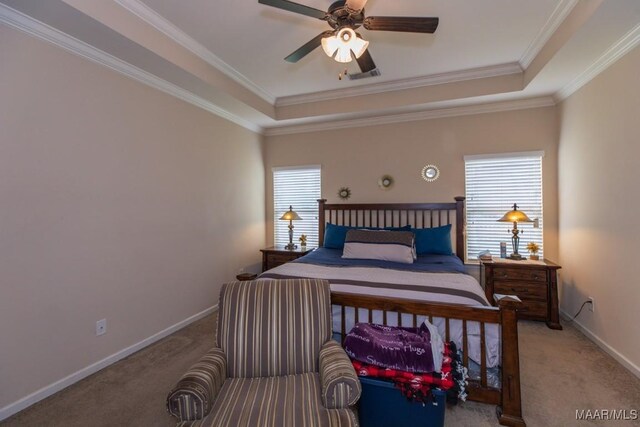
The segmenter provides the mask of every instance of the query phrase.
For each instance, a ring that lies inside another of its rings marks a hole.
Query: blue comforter
[[[292,262],[341,267],[374,267],[409,271],[432,272],[442,273],[443,272],[468,274],[467,273],[461,260],[457,257],[453,255],[420,255],[416,261],[412,264],[408,264],[377,260],[359,259],[342,259],[342,249],[318,248],[312,252]]]

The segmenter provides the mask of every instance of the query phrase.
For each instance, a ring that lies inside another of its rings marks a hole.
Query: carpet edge
[[[79,370],[36,391],[0,409],[0,422],[12,416],[34,404],[62,390],[87,377],[164,338],[196,321],[201,319],[215,312],[218,308],[218,303],[208,308],[160,331],[142,340],[96,362]]]

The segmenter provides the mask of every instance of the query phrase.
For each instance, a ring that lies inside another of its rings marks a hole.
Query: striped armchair
[[[235,282],[224,285],[220,295],[217,346],[211,350],[182,377],[167,398],[168,411],[180,420],[179,426],[221,427],[226,426],[358,426],[357,416],[352,408],[360,397],[361,386],[349,359],[339,344],[331,339],[331,305],[328,281],[311,279],[269,281]]]

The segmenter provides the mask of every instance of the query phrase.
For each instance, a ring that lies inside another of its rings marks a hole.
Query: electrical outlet
[[[594,313],[595,305],[593,297],[588,297],[588,301],[590,302],[589,307],[589,311]]]
[[[96,322],[96,336],[99,336],[105,334],[107,330],[107,320],[105,319],[101,319]]]

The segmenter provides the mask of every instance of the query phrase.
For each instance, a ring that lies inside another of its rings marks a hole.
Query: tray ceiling
[[[358,81],[338,80],[337,75],[346,67],[328,58],[319,48],[296,64],[286,63],[283,58],[329,27],[325,22],[262,5],[258,1],[216,0],[190,0],[187,8],[184,3],[173,0],[144,0],[145,4],[167,19],[239,72],[274,96],[279,97],[350,87],[516,62],[520,60],[559,4],[558,0],[486,0],[480,1],[458,0],[437,1],[393,0],[368,0],[365,11],[369,15],[408,16],[440,16],[440,23],[435,35],[422,34],[360,31],[363,37],[370,42],[369,48],[383,76]],[[331,4],[332,0],[299,0],[305,4],[324,11]],[[347,67],[357,73],[357,66],[353,62]]]
[[[48,41],[253,130],[272,134],[381,123],[477,112],[551,105],[572,93],[640,42],[640,2],[636,0],[485,0],[481,1],[457,0],[369,0],[366,7],[367,15],[412,16],[438,16],[441,22],[435,35],[361,31],[383,76],[354,81],[336,78],[345,67],[316,50],[296,64],[286,63],[283,58],[328,27],[325,22],[259,4],[257,0],[46,0],[0,0],[0,22]],[[323,10],[329,6],[330,0],[299,0],[304,4]],[[347,65],[350,71],[357,71],[355,63]]]

